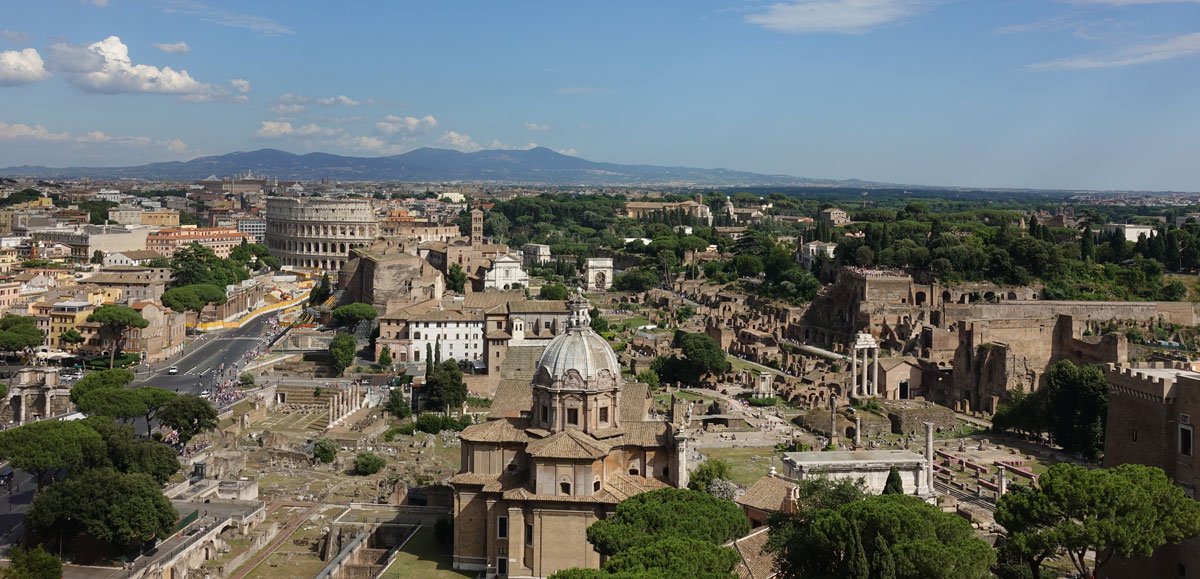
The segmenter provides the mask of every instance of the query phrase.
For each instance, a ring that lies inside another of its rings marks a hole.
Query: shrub
[[[747,401],[750,406],[757,407],[766,407],[775,406],[777,402],[777,397],[767,397],[765,398],[749,398]]]
[[[358,453],[354,461],[354,466],[356,474],[363,475],[370,475],[379,472],[386,464],[386,459],[372,452],[367,451],[363,451]]]
[[[330,438],[326,437],[321,437],[315,441],[313,450],[314,456],[322,462],[326,464],[332,463],[336,457],[338,446],[337,442]]]

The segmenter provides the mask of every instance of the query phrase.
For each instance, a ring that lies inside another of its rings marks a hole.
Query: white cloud
[[[184,41],[179,42],[171,43],[152,43],[152,46],[164,52],[175,54],[188,54],[191,50],[190,46]]]
[[[486,148],[489,150],[529,150],[538,147],[538,143],[531,142],[524,146],[516,145],[509,145],[498,140],[499,139],[494,139]]]
[[[523,124],[527,129],[527,130],[536,132],[549,130],[549,127],[547,125],[543,125],[533,122],[527,122]]]
[[[438,126],[438,122],[431,114],[420,118],[409,116],[402,117],[389,114],[375,123],[375,128],[382,133],[387,135],[406,134],[414,134],[425,133]]]
[[[292,28],[275,22],[268,18],[235,12],[219,8],[214,8],[192,0],[160,0],[160,4],[165,12],[196,17],[203,21],[223,26],[244,29],[270,36],[296,33]]]
[[[326,128],[314,123],[307,124],[296,128],[289,121],[263,121],[259,130],[254,133],[255,137],[266,139],[274,139],[295,136],[333,136],[344,132],[339,128]]]
[[[90,3],[98,7],[106,7],[108,3],[108,0],[84,0],[84,3]]]
[[[569,148],[565,149],[555,149],[555,151],[561,154],[569,156],[578,157],[578,151],[573,148]]]
[[[6,29],[0,31],[0,37],[1,37],[8,41],[16,43],[27,43],[31,40],[27,33],[20,31],[14,31]]]
[[[269,112],[278,115],[289,115],[301,112],[306,109],[304,104],[278,104],[268,108]]]
[[[481,150],[483,147],[473,140],[469,135],[463,134],[453,131],[447,131],[443,136],[438,138],[436,142],[449,148],[464,152],[473,152]]]
[[[259,130],[254,133],[254,136],[260,138],[279,138],[293,134],[294,130],[290,122],[282,121],[263,121]]]
[[[312,98],[292,94],[290,93],[286,93],[273,100],[275,102],[285,104],[306,104],[312,101]]]
[[[0,141],[35,141],[57,143],[73,143],[86,144],[103,143],[111,145],[122,145],[126,146],[155,144],[163,147],[169,151],[178,153],[187,150],[187,145],[179,139],[167,140],[154,140],[148,137],[140,136],[112,136],[100,131],[92,131],[78,135],[72,135],[67,132],[53,133],[40,124],[31,127],[24,124],[11,124],[0,122]]]
[[[50,76],[39,53],[34,48],[27,48],[20,51],[6,51],[0,52],[0,86],[10,86],[35,82],[46,79]]]
[[[352,107],[359,106],[362,102],[354,100],[344,95],[339,95],[335,97],[323,98],[315,99],[318,104],[329,106],[334,105],[342,105]]]
[[[769,5],[762,11],[750,14],[745,17],[746,22],[774,31],[788,33],[810,33],[827,32],[849,34],[866,32],[875,27],[906,18],[922,11],[933,4],[935,0],[792,0]]]
[[[230,83],[238,93],[245,94],[251,92],[251,83],[247,80],[238,78],[230,79]]]
[[[1200,32],[1176,36],[1160,42],[1134,46],[1109,54],[1071,57],[1042,63],[1033,64],[1029,68],[1035,71],[1054,71],[1120,67],[1168,60],[1200,53]]]
[[[184,100],[196,102],[213,100],[226,94],[228,90],[197,81],[184,70],[177,71],[169,67],[158,68],[152,65],[132,64],[127,47],[117,36],[112,36],[86,46],[63,43],[56,43],[50,47],[50,63],[53,70],[65,73],[68,83],[85,92],[113,94],[122,93],[148,93],[180,95]]]

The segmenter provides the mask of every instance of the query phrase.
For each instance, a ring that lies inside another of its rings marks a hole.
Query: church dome
[[[579,295],[568,302],[570,313],[566,331],[552,340],[546,347],[538,362],[534,381],[541,385],[563,387],[572,389],[581,388],[595,389],[616,386],[620,376],[620,365],[614,352],[605,339],[591,329],[587,302]]]

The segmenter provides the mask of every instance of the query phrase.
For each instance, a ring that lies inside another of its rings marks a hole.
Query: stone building
[[[832,228],[841,226],[850,223],[847,213],[843,210],[836,208],[829,208],[822,211],[821,215],[821,219],[828,227]]]
[[[522,261],[509,253],[490,261],[490,265],[483,268],[481,277],[477,274],[476,278],[472,280],[477,291],[496,290],[506,291],[515,288],[529,286],[529,276],[522,268]]]
[[[406,251],[406,247],[399,238],[378,239],[369,245],[351,249],[347,260],[339,262],[338,287],[348,294],[350,301],[372,304],[380,313],[403,308],[422,302],[441,299],[445,289],[445,280],[442,274],[430,263]]]
[[[713,215],[710,207],[703,203],[703,198],[702,194],[696,194],[692,200],[679,202],[653,202],[631,201],[625,203],[625,217],[639,219],[658,214],[665,214],[675,212],[681,212],[701,222],[705,225],[711,226],[713,222]]]
[[[266,222],[266,243],[272,255],[279,258],[283,265],[330,271],[339,269],[351,258],[350,251],[371,244],[379,234],[379,227],[371,201],[365,199],[292,198],[271,197],[267,199]]]
[[[585,264],[585,268],[584,289],[591,291],[606,291],[611,287],[614,273],[613,267],[613,260],[610,258],[588,258]]]
[[[857,450],[855,451],[801,452],[785,453],[783,459],[786,477],[798,480],[824,476],[834,479],[864,479],[868,494],[880,494],[884,487],[891,468],[895,466],[900,473],[905,494],[913,495],[932,500],[934,492],[929,483],[929,471],[931,467],[926,458],[914,452],[905,450]]]
[[[521,247],[523,261],[523,265],[527,267],[539,265],[550,262],[552,258],[549,245],[528,243]]]
[[[210,249],[219,257],[223,259],[228,258],[232,250],[244,241],[249,242],[253,241],[250,235],[239,231],[235,228],[227,227],[196,228],[190,225],[178,228],[167,228],[156,231],[148,235],[146,239],[146,248],[168,257],[172,256],[181,249],[192,244],[197,243]]]
[[[1200,420],[1200,373],[1194,363],[1159,363],[1110,365],[1105,374],[1109,395],[1108,412],[1105,432],[1104,467],[1130,463],[1158,467],[1190,496],[1195,497],[1200,484],[1200,462],[1195,444],[1195,429]],[[1159,547],[1151,558],[1126,560],[1116,557],[1105,567],[1106,577],[1112,579],[1140,579],[1146,577],[1200,577],[1200,539],[1192,539],[1179,544]]]
[[[686,487],[688,442],[682,431],[675,432],[667,421],[647,421],[644,397],[623,396],[624,385],[619,364],[611,346],[590,328],[587,302],[579,297],[571,300],[567,331],[550,342],[542,353],[529,389],[519,402],[519,415],[468,427],[462,434],[462,471],[448,480],[454,488],[454,532],[453,563],[454,569],[484,571],[500,576],[545,577],[567,567],[600,567],[600,556],[585,539],[588,525],[614,512],[616,505],[630,496],[670,485]],[[499,393],[495,404],[514,406],[513,400],[502,400]]]

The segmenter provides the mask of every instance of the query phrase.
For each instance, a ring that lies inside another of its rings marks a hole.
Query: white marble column
[[[933,434],[934,424],[931,422],[924,422],[925,430],[926,469],[926,473],[928,492],[934,494],[934,465]]]
[[[861,369],[862,391],[862,396],[869,396],[870,394],[868,379],[868,351],[864,348],[862,351],[862,365]]]
[[[877,346],[873,351],[872,374],[871,378],[873,395],[877,396],[881,395],[879,387],[879,350]],[[882,394],[886,396],[886,393]]]
[[[852,347],[852,358],[850,375],[851,379],[848,395],[858,395],[857,384],[857,362],[858,350]]]

